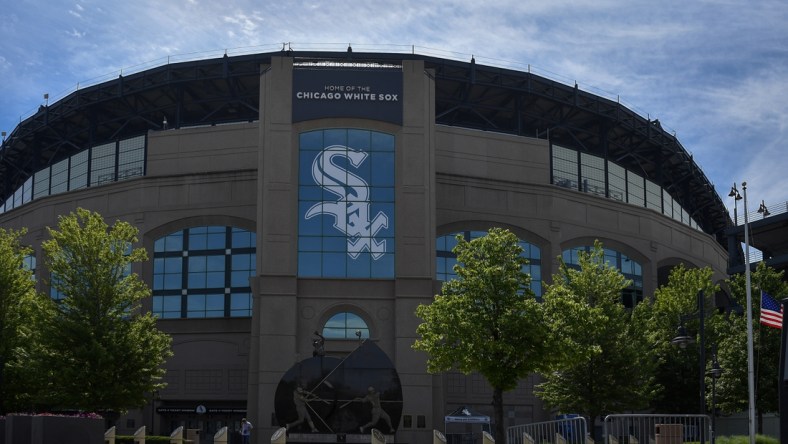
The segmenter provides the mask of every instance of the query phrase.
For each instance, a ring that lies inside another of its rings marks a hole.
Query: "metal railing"
[[[604,421],[602,442],[608,444],[661,443],[676,443],[691,442],[703,444],[712,442],[712,435],[711,422],[708,415],[679,415],[657,414],[616,414],[606,416]]]
[[[578,416],[573,417],[543,422],[520,425],[509,427],[506,431],[506,444],[544,444],[548,443],[585,444],[588,431],[585,418]]]
[[[768,212],[768,216],[757,210],[747,212],[747,218],[750,223],[763,219],[769,216],[773,216],[788,212],[788,201],[776,204],[771,204],[767,206]],[[744,225],[745,217],[743,213],[739,213],[737,211],[731,216],[734,226]],[[755,205],[758,205],[757,201]]]

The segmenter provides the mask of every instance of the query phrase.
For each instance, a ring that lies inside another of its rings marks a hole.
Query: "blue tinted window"
[[[322,132],[316,131],[312,132],[308,132],[300,134],[299,140],[300,148],[303,150],[321,150],[323,147],[322,136]]]
[[[30,276],[33,281],[35,281],[36,263],[36,257],[32,255],[26,255],[23,259],[23,267],[31,272]]]
[[[299,276],[306,277],[320,277],[322,274],[322,253],[306,252],[299,252],[298,257],[298,264]]]
[[[347,136],[348,138],[348,145],[356,149],[361,150],[368,152],[370,151],[371,137],[369,131],[361,130],[350,129]]]
[[[236,228],[232,228],[232,237],[231,246],[234,248],[254,248],[256,245],[256,238],[255,233],[243,230]]]
[[[481,237],[487,234],[485,231],[463,231],[441,236],[436,239],[436,279],[444,282],[457,277],[453,267],[457,264],[456,256],[452,251],[458,242],[457,235],[461,234],[463,238],[467,241]],[[528,273],[531,277],[531,283],[530,288],[538,298],[542,295],[541,270],[541,255],[540,248],[530,243],[520,240],[519,245],[524,251],[520,254],[530,262],[522,268],[524,272]]]
[[[369,338],[369,328],[362,318],[354,313],[348,312],[342,312],[334,315],[325,323],[322,334],[326,339],[347,339],[356,340]]]
[[[153,275],[154,314],[163,318],[193,318],[251,316],[251,293],[249,279],[256,272],[256,235],[252,232],[237,228],[221,226],[203,226],[181,230],[154,241]],[[237,299],[234,309],[233,298]],[[179,244],[181,249],[175,249]]]
[[[232,293],[230,296],[230,317],[248,317],[252,315],[251,309],[252,307],[252,302],[251,293]]]
[[[325,252],[322,254],[323,266],[323,277],[346,277],[346,255],[344,252],[340,253],[335,253]]]
[[[320,201],[323,197],[323,189],[318,186],[299,186],[299,200],[304,201],[316,202]],[[303,181],[300,183],[309,183]],[[308,207],[312,207],[309,204]]]
[[[388,134],[376,132],[370,132],[371,144],[371,151],[383,151],[394,152],[394,137]]]
[[[604,248],[604,261],[610,266],[619,270],[627,279],[632,280],[632,285],[623,291],[622,301],[626,307],[633,307],[643,299],[642,290],[643,283],[642,276],[642,265],[623,254],[615,250]],[[594,248],[591,246],[582,246],[568,249],[562,252],[562,260],[569,266],[573,268],[579,268],[579,253],[584,252],[588,253]]]
[[[162,318],[177,318],[181,317],[181,296],[158,296],[154,295],[152,299],[153,305],[153,312]]]
[[[347,143],[347,129],[329,129],[323,131],[323,146],[321,149],[329,146],[336,145],[340,145],[345,146]]]

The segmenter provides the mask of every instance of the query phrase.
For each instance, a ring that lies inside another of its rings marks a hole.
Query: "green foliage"
[[[505,391],[515,388],[519,380],[536,370],[548,351],[546,347],[547,333],[539,304],[528,287],[530,276],[520,271],[526,260],[520,256],[521,249],[517,244],[518,238],[506,230],[492,229],[488,235],[468,242],[460,237],[454,251],[457,255],[459,265],[454,268],[458,278],[445,283],[441,295],[437,295],[431,305],[419,305],[416,314],[425,321],[416,329],[421,338],[415,342],[414,348],[429,353],[428,370],[435,373],[456,368],[464,373],[479,372],[495,387]]]
[[[58,229],[49,229],[50,239],[41,244],[47,256],[46,264],[55,277],[50,284],[65,296],[60,302],[51,321],[47,326],[44,344],[45,353],[41,360],[45,368],[54,369],[51,373],[49,403],[54,406],[77,409],[121,413],[146,403],[145,394],[162,388],[163,363],[170,354],[170,337],[156,329],[155,318],[148,312],[141,312],[140,301],[150,295],[150,291],[136,273],[130,273],[132,263],[147,260],[145,249],[131,247],[138,241],[136,228],[125,222],[118,221],[110,228],[99,214],[79,208],[77,213],[59,217]]]
[[[750,444],[749,436],[732,436],[728,437],[724,436],[720,436],[715,439],[716,444]],[[775,438],[770,437],[763,435],[756,435],[755,440],[756,444],[779,444],[779,440]]]
[[[37,385],[36,381],[39,377],[31,363],[31,350],[40,334],[40,326],[49,311],[48,300],[36,293],[32,272],[23,266],[25,256],[30,255],[31,249],[21,246],[20,239],[26,231],[7,231],[0,228],[0,382],[0,413],[28,408],[33,402],[30,389]]]
[[[543,316],[541,306],[529,288],[530,276],[521,269],[528,261],[520,256],[522,250],[515,235],[506,230],[494,228],[485,236],[468,242],[458,235],[458,243],[454,249],[458,263],[454,268],[457,278],[445,283],[441,292],[430,305],[420,305],[415,312],[424,322],[416,328],[419,336],[412,348],[429,353],[428,372],[435,373],[456,369],[466,374],[477,372],[486,378],[495,391],[494,400],[496,423],[501,425],[501,435],[496,437],[502,440],[503,414],[501,393],[515,388],[521,379],[543,368],[554,356],[551,337]]]
[[[669,413],[685,413],[698,411],[699,397],[686,394],[699,394],[698,352],[699,342],[698,292],[703,290],[706,330],[707,360],[711,364],[711,344],[719,343],[720,339],[714,328],[715,322],[723,322],[723,317],[715,315],[713,294],[719,289],[712,281],[713,271],[708,267],[690,269],[681,264],[672,269],[667,284],[657,289],[653,299],[640,304],[636,310],[636,315],[642,322],[648,342],[653,345],[651,353],[657,364],[655,379],[657,390],[649,406],[655,411]],[[695,342],[682,349],[671,344],[671,340],[677,335],[677,329],[683,323],[687,333],[694,337]],[[712,390],[708,390],[709,398]]]
[[[753,328],[754,369],[756,392],[755,397],[756,409],[759,414],[778,411],[778,378],[781,341],[780,330],[759,324],[761,291],[765,291],[778,301],[788,297],[788,284],[783,279],[783,273],[777,271],[761,262],[751,274],[751,303]],[[748,409],[747,342],[746,315],[730,316],[728,322],[715,324],[715,330],[719,331],[720,340],[719,349],[720,364],[725,370],[717,383],[717,405],[725,412],[741,411]],[[746,288],[745,275],[735,275],[729,280],[732,299],[742,307],[746,307]]]
[[[537,387],[537,395],[549,405],[563,412],[578,412],[593,420],[603,414],[633,410],[643,407],[651,393],[651,361],[648,357],[649,345],[632,320],[632,314],[621,302],[622,291],[630,284],[618,270],[605,262],[603,246],[597,241],[592,252],[579,254],[579,271],[562,263],[559,274],[555,275],[543,298],[546,313],[553,337],[561,342],[559,348],[564,352],[563,356],[544,377],[544,382]]]

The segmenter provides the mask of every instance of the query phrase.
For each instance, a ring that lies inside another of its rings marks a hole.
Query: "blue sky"
[[[168,62],[233,54],[276,51],[287,41],[293,49],[343,50],[350,42],[357,51],[408,51],[413,45],[418,52],[463,60],[475,56],[477,63],[531,70],[536,73],[619,101],[643,116],[658,120],[681,141],[716,187],[726,205],[733,205],[727,194],[733,182],[747,181],[750,212],[763,200],[771,210],[784,211],[788,195],[788,4],[785,0],[655,1],[594,0],[416,1],[300,1],[192,0],[170,1],[128,0],[18,0],[5,3],[0,18],[0,130],[9,132],[44,102],[43,94],[48,92],[51,102],[82,86],[116,78],[119,73],[136,71]]]

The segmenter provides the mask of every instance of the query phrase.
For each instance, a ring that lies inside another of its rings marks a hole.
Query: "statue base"
[[[370,433],[361,434],[359,433],[337,433],[333,434],[327,433],[288,433],[287,438],[288,443],[292,442],[317,444],[330,443],[345,443],[366,444],[370,443],[372,438]],[[386,443],[394,443],[394,434],[385,434]]]

